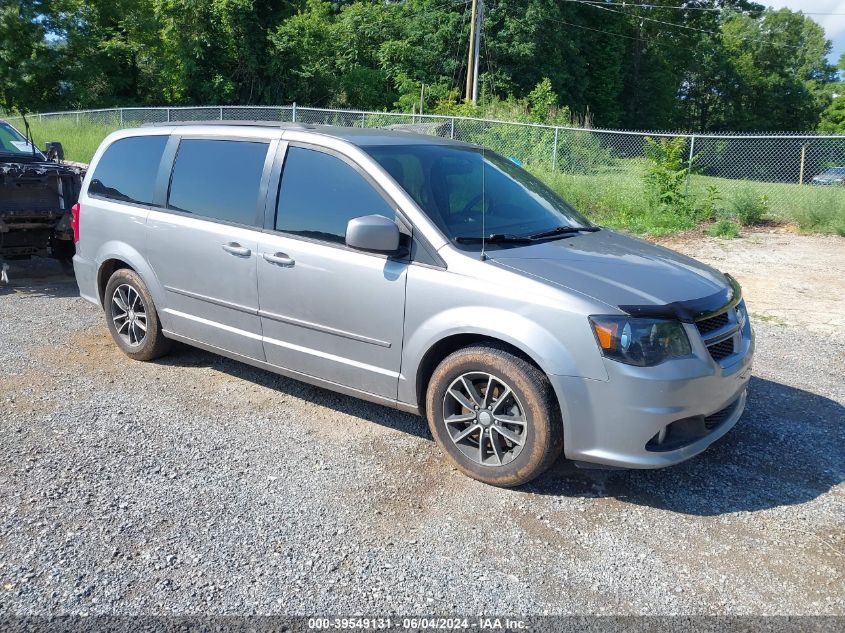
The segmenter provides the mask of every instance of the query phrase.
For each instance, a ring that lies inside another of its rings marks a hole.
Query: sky
[[[833,52],[830,58],[832,63],[836,64],[841,54],[845,52],[845,0],[757,0],[762,4],[767,4],[776,8],[786,7],[795,11],[830,13],[835,13],[840,15],[810,15],[813,19],[824,27],[828,38],[833,41]]]

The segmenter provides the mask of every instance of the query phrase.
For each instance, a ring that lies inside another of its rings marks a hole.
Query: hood
[[[633,314],[660,313],[652,307],[685,306],[697,314],[719,309],[734,297],[734,288],[722,273],[693,259],[654,244],[608,230],[603,230],[520,247],[486,251],[488,259],[499,265],[518,271],[562,288],[573,290]]]

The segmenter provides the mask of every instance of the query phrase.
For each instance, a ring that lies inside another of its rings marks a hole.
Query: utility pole
[[[471,25],[469,37],[469,46],[465,96],[465,100],[468,101],[472,100],[474,83],[475,71],[474,69],[477,56],[475,51],[477,42],[478,8],[478,0],[472,0],[471,11]]]
[[[420,106],[420,112],[421,116],[423,114],[424,100],[424,96],[425,84],[421,82]]]
[[[472,101],[473,105],[477,104],[478,96],[478,84],[479,66],[480,46],[481,28],[484,10],[484,0],[478,0],[477,21],[476,33],[474,51],[473,78]]]

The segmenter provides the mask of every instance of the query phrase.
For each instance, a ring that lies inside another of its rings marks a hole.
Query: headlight
[[[687,356],[692,353],[688,337],[681,323],[673,320],[622,317],[612,316],[590,316],[590,321],[600,348],[605,357],[627,364],[646,367],[657,365],[671,358]]]

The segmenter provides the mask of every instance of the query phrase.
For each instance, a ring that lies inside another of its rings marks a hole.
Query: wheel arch
[[[113,240],[103,244],[96,256],[97,267],[96,278],[98,297],[101,306],[103,305],[105,288],[111,275],[117,270],[124,268],[132,270],[139,275],[150,293],[156,306],[163,307],[163,289],[159,283],[157,278],[145,259],[137,249],[124,242]]]
[[[97,284],[98,298],[101,306],[104,306],[105,296],[105,290],[109,280],[116,271],[122,269],[128,269],[137,272],[128,262],[116,257],[112,257],[102,262],[99,267],[97,273]]]
[[[417,406],[422,416],[426,416],[426,394],[431,377],[438,365],[448,356],[458,350],[474,345],[489,344],[512,354],[524,360],[534,366],[544,375],[548,375],[536,358],[528,351],[510,341],[489,334],[473,332],[452,333],[440,339],[430,346],[423,355],[417,369],[414,384]]]

